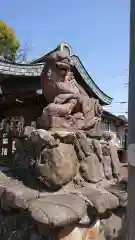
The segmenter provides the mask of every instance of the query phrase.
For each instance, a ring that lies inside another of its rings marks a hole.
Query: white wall
[[[101,122],[101,127],[103,131],[108,131],[113,133],[116,134],[117,137],[120,138],[121,142],[124,137],[125,135],[125,130],[123,125],[117,126],[115,121],[111,120],[112,119],[103,118]]]

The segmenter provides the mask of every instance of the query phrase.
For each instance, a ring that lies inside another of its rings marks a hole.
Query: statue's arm
[[[57,104],[62,104],[68,101],[68,100],[75,99],[79,101],[80,103],[81,101],[81,99],[79,94],[74,94],[70,93],[72,94],[68,93],[70,94],[59,94],[59,95],[55,97],[54,102]]]

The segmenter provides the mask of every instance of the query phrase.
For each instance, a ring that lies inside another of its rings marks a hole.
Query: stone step
[[[35,199],[39,197],[39,191],[31,189],[27,187],[21,182],[20,181],[9,178],[4,174],[2,173],[0,173],[0,195],[1,207],[2,209],[13,208],[27,208],[28,206],[28,201]]]
[[[119,206],[124,207],[128,206],[127,205],[128,198],[128,194],[125,189],[122,189],[121,185],[117,184],[118,185],[113,185],[108,187],[107,190],[108,191],[114,195],[119,199]]]
[[[5,190],[1,198],[1,206],[3,209],[12,208],[21,208],[25,209],[28,208],[28,202],[34,199],[40,198],[39,197],[39,192],[35,190],[28,188],[20,184],[21,185],[17,184],[15,186],[15,184],[13,181],[10,185],[5,187]]]
[[[106,190],[102,188],[99,189],[85,188],[83,190],[82,188],[82,193],[88,198],[96,209],[99,214],[103,214],[104,213],[109,209],[114,209],[118,207],[119,205],[119,203],[118,198]]]
[[[29,204],[29,211],[32,218],[38,222],[45,225],[52,227],[61,227],[70,224],[80,221],[82,217],[83,217],[87,210],[87,206],[84,200],[79,197],[80,196],[70,194],[64,195],[65,194],[61,195],[57,195],[47,196],[44,198],[40,198],[36,200],[31,201]]]
[[[88,189],[80,189],[80,191],[66,194],[53,195],[47,196],[46,197],[31,201],[29,204],[29,211],[32,218],[38,222],[46,225],[52,227],[57,227],[61,226],[61,227],[69,224],[77,222],[81,219],[83,215],[87,215],[88,214],[90,218],[94,212],[91,207],[91,211],[88,212],[89,207],[88,206],[90,205],[94,207],[97,211],[99,215],[104,213],[106,210],[110,209],[114,209],[118,207],[119,203],[119,202],[118,198],[107,191],[103,189],[99,191],[99,190],[87,188]]]

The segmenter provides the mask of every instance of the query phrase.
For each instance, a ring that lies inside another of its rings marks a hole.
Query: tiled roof
[[[107,95],[98,87],[94,81],[90,76],[83,65],[80,59],[76,55],[72,55],[71,52],[71,47],[66,43],[61,43],[58,47],[49,53],[31,63],[32,64],[16,64],[2,61],[1,59],[0,62],[0,74],[8,75],[21,76],[29,76],[33,77],[40,76],[46,60],[46,57],[50,54],[52,54],[57,51],[62,49],[63,46],[69,47],[70,53],[73,64],[81,76],[83,80],[87,85],[100,100],[105,104],[109,104],[112,102],[112,98]]]

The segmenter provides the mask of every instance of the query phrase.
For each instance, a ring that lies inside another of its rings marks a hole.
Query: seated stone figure
[[[48,103],[48,107],[44,108],[43,113],[40,119],[40,124],[44,129],[53,128],[80,129],[87,130],[92,128],[100,122],[102,112],[102,108],[99,104],[98,100],[93,98],[89,98],[89,97],[82,87],[77,83],[74,77],[71,69],[72,69],[70,58],[59,52],[52,56],[47,59],[45,66],[42,73],[41,80],[41,85],[46,99]]]

